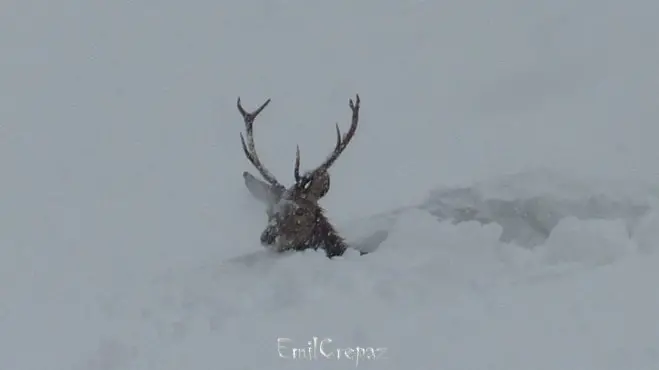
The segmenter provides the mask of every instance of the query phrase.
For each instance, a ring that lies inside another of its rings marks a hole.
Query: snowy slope
[[[456,2],[381,0],[314,2],[297,0],[113,2],[8,0],[0,13],[0,168],[4,177],[0,194],[0,368],[28,370],[205,369],[373,368],[384,369],[653,369],[659,367],[659,294],[656,290],[659,237],[657,149],[659,80],[657,43],[659,2],[642,0],[623,3],[606,0],[474,1]],[[353,252],[333,262],[314,252],[277,259],[244,260],[243,256],[262,251],[257,238],[265,224],[264,208],[246,192],[240,174],[250,168],[241,151],[238,134],[243,127],[234,102],[239,94],[247,108],[273,99],[257,122],[256,139],[262,158],[283,183],[291,183],[295,144],[300,144],[305,169],[319,163],[333,145],[334,121],[347,128],[349,116],[348,99],[357,93],[362,97],[361,125],[352,143],[332,170],[332,189],[322,203],[339,229],[354,244],[385,235],[376,252],[362,257]],[[284,345],[304,347],[314,337],[332,339],[330,347],[384,347],[384,359],[280,359],[276,339],[290,338]]]
[[[409,248],[408,254],[386,250],[365,260],[352,254],[334,265],[318,255],[297,256],[265,266],[237,267],[208,264],[164,274],[133,296],[124,295],[125,301],[113,299],[108,331],[89,365],[124,359],[127,368],[211,368],[222,365],[237,368],[346,368],[360,362],[363,367],[395,369],[411,363],[414,368],[525,368],[556,369],[561,368],[648,369],[656,366],[657,322],[653,320],[659,301],[650,286],[655,277],[656,256],[644,261],[629,255],[629,241],[615,224],[581,224],[577,233],[569,223],[554,238],[589,253],[588,258],[573,265],[554,264],[541,253],[527,255],[514,248],[496,242],[497,229],[471,225],[438,227],[434,220],[420,212],[408,212],[385,247]],[[386,357],[375,360],[347,358],[282,359],[293,356],[291,347],[304,348],[313,337],[333,340],[325,345],[326,353],[340,347],[387,348]],[[595,268],[596,263],[614,249],[621,261]],[[293,341],[278,349],[279,338]],[[575,253],[563,251],[564,258]],[[409,241],[416,240],[412,249]]]

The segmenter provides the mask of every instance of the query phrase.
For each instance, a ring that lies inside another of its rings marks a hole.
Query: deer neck
[[[342,237],[337,232],[323,213],[322,209],[319,208],[316,217],[316,221],[311,242],[310,243],[316,249],[319,247],[325,250],[327,257],[341,256],[347,248],[347,245]]]

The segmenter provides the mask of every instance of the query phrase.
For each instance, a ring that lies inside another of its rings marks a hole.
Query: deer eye
[[[302,216],[304,214],[304,210],[302,208],[298,208],[293,212],[298,216]]]

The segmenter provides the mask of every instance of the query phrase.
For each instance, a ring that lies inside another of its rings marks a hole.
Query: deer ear
[[[311,185],[312,189],[311,190],[318,199],[322,198],[324,196],[328,193],[330,184],[330,178],[329,173],[323,172],[314,178]]]
[[[330,177],[328,173],[327,176],[322,180],[324,180],[321,187],[321,190],[319,198],[321,198],[327,194],[329,190],[330,186]]]

